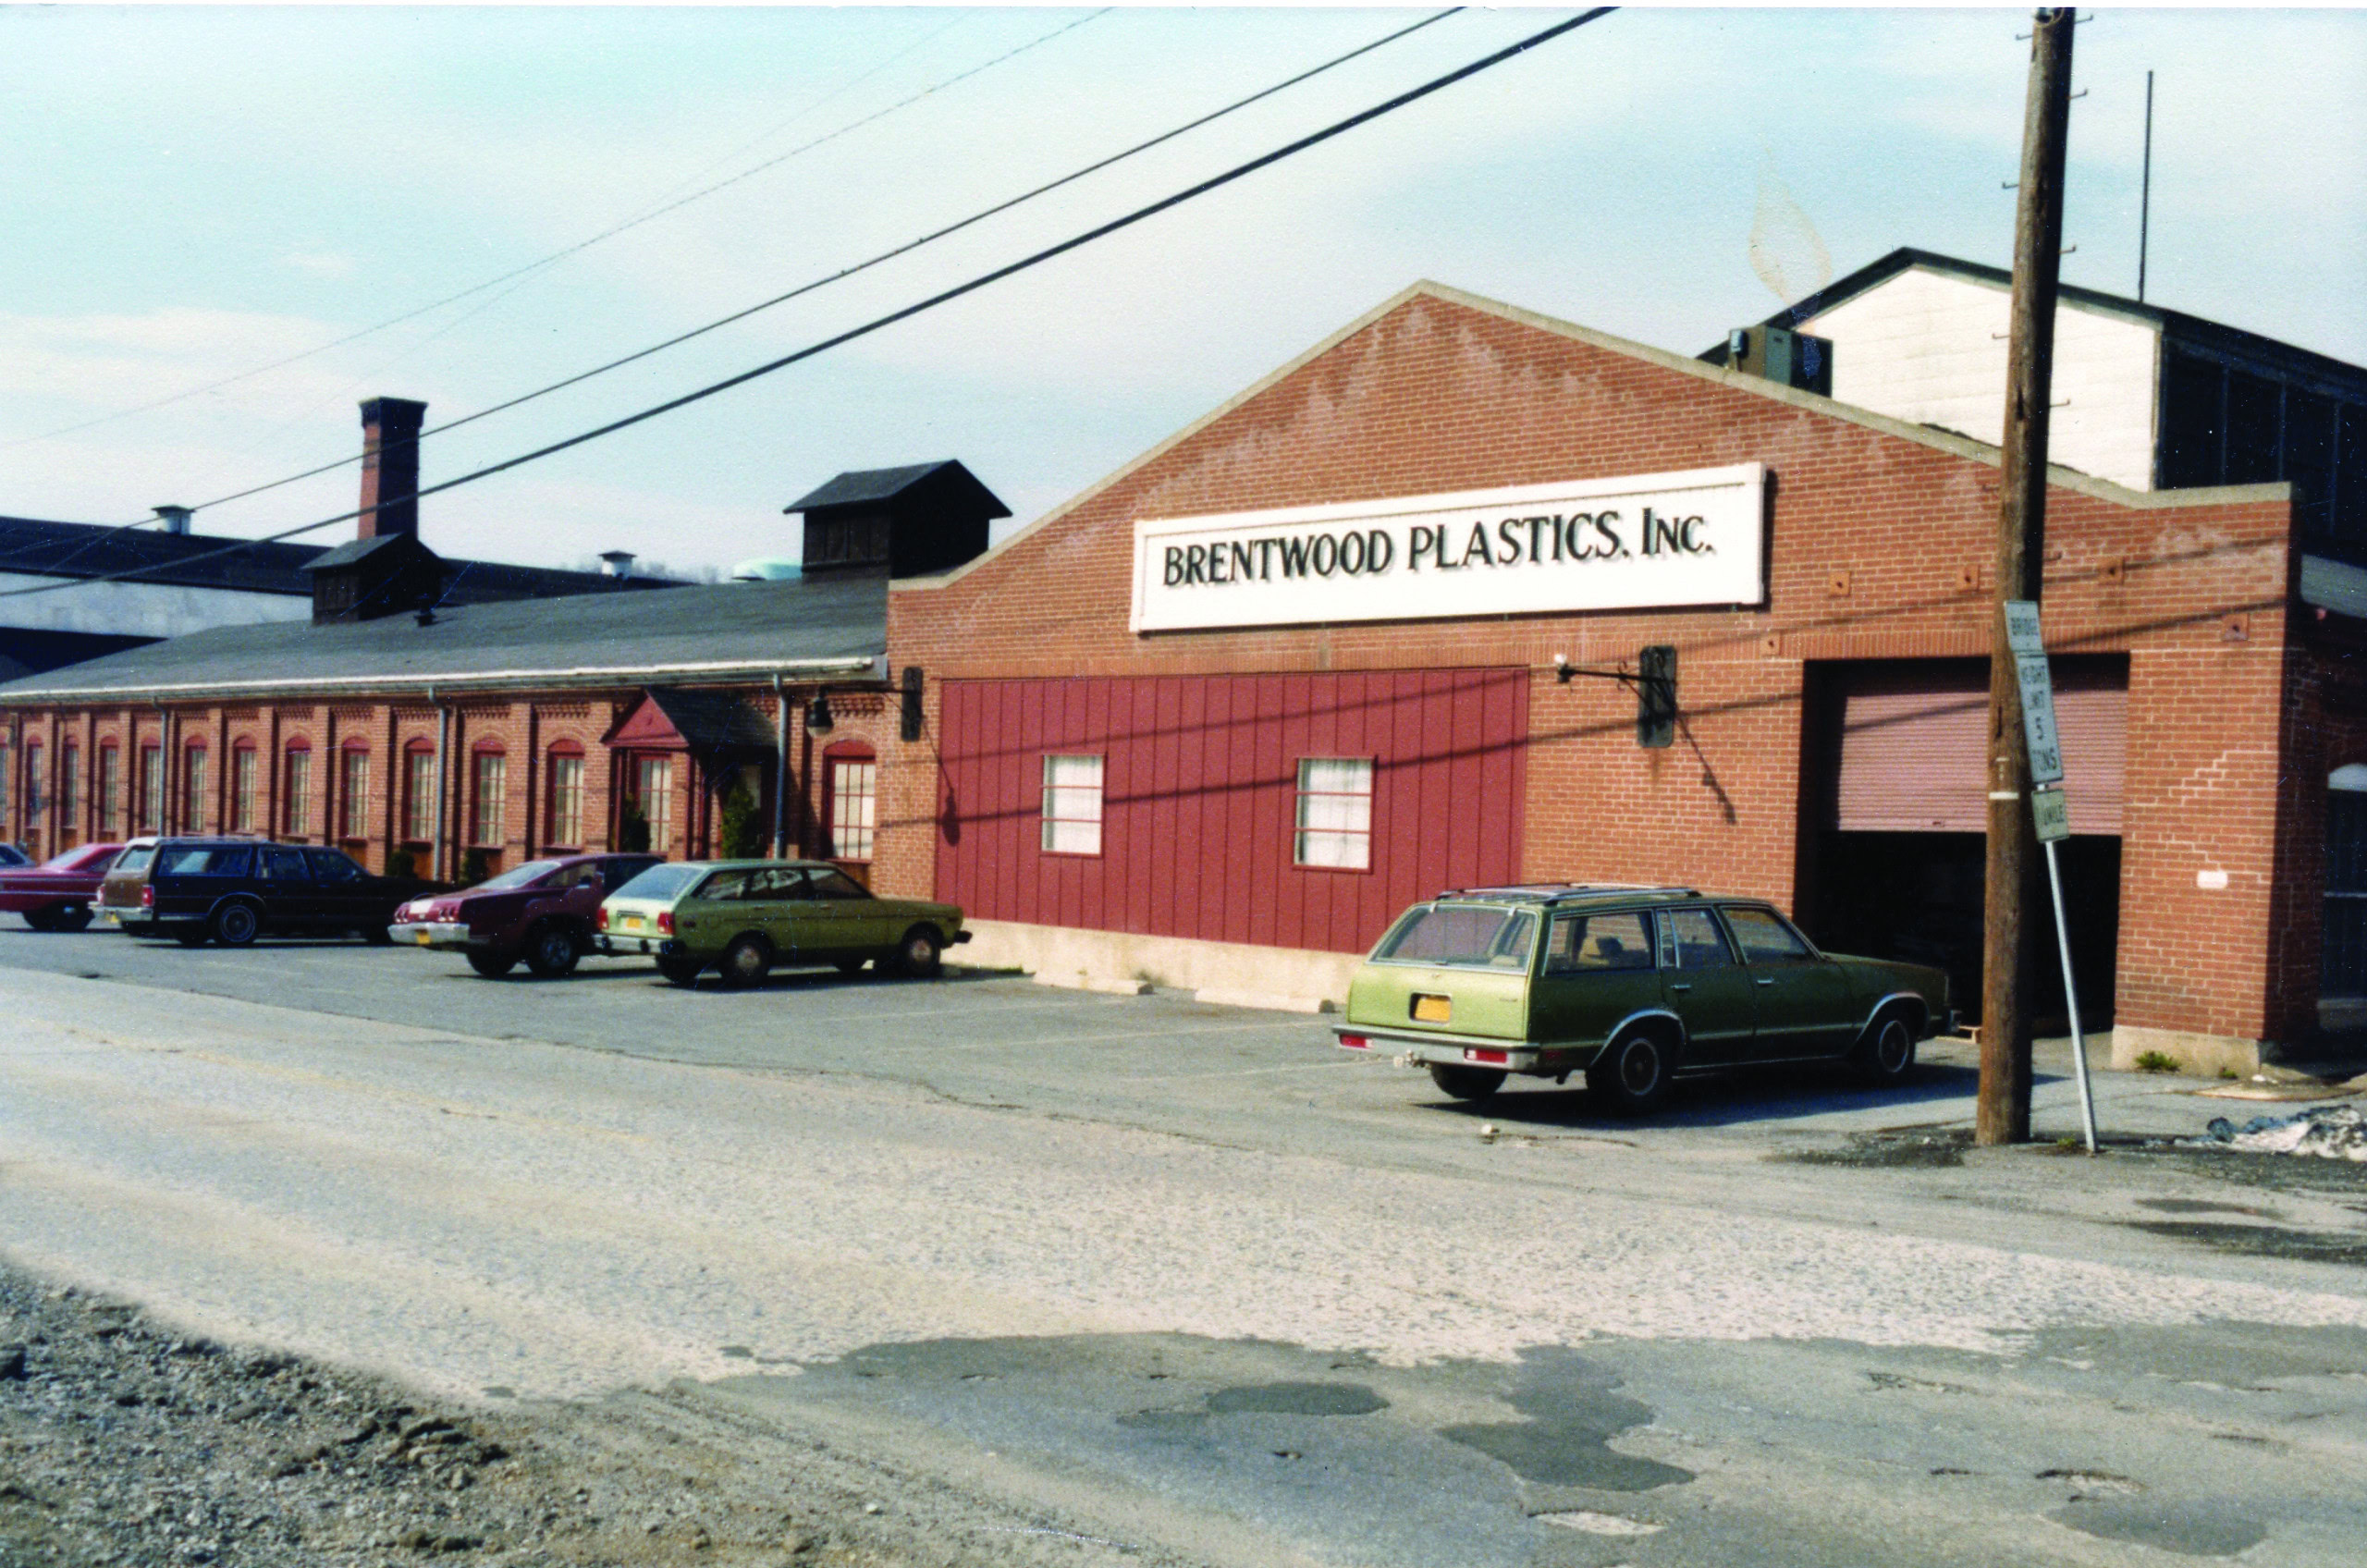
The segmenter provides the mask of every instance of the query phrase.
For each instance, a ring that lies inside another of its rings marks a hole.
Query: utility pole
[[[2052,354],[2059,269],[2075,10],[2051,7],[2035,13],[2017,203],[1992,638],[1984,937],[1976,1138],[1981,1145],[2028,1140],[2032,1082],[2024,911],[2036,906],[2037,855],[2030,808],[2030,774],[2017,674],[2005,616],[2006,601],[2040,601],[2044,556],[2044,515]]]

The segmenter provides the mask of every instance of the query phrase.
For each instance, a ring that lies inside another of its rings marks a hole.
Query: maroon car
[[[19,913],[35,931],[80,931],[91,924],[100,883],[123,850],[119,843],[103,843],[76,848],[34,867],[9,868],[0,874],[0,910]]]
[[[568,974],[593,946],[594,923],[604,898],[663,857],[648,854],[582,855],[528,862],[467,889],[417,898],[397,909],[389,931],[396,942],[463,952],[476,973],[490,977],[506,974],[522,959],[533,974],[549,979]]]

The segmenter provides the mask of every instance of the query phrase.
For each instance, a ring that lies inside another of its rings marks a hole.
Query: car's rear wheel
[[[658,971],[668,981],[678,986],[688,986],[694,984],[705,965],[698,960],[680,956],[660,956],[656,961]]]
[[[223,946],[235,948],[251,945],[261,932],[260,913],[252,905],[242,901],[224,903],[214,912],[209,923],[211,937]]]
[[[1427,1068],[1435,1086],[1455,1099],[1477,1102],[1490,1097],[1501,1088],[1507,1075],[1503,1071],[1466,1067],[1442,1063],[1430,1063]]]
[[[1878,1087],[1895,1086],[1911,1076],[1916,1058],[1916,1031],[1906,1012],[1894,1010],[1880,1016],[1860,1039],[1851,1058],[1851,1067],[1864,1082]]]
[[[387,926],[383,925],[370,925],[360,929],[359,935],[368,945],[378,946],[393,945],[394,940],[393,934]]]
[[[732,940],[725,949],[718,966],[720,979],[726,986],[742,987],[761,984],[769,973],[773,959],[770,944],[762,937],[754,934],[742,934]]]
[[[575,968],[582,954],[582,948],[576,933],[558,921],[546,921],[535,927],[530,935],[525,952],[525,961],[531,972],[538,977],[548,979],[565,976]]]
[[[471,950],[465,955],[470,967],[480,975],[490,978],[497,978],[507,974],[518,962],[514,956],[503,956],[488,950]]]
[[[1674,1054],[1665,1036],[1655,1031],[1637,1028],[1610,1044],[1585,1072],[1589,1090],[1621,1114],[1640,1115],[1656,1108],[1666,1098],[1673,1074]]]
[[[92,922],[93,913],[88,904],[72,903],[55,908],[51,913],[56,929],[70,932],[77,932],[86,929]]]
[[[904,974],[917,978],[934,977],[941,971],[942,938],[933,926],[920,925],[906,933],[899,946],[897,965]]]
[[[55,906],[42,906],[22,912],[24,920],[29,927],[37,932],[52,932],[57,928]]]

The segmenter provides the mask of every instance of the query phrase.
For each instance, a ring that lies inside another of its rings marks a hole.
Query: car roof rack
[[[1699,889],[1687,886],[1605,882],[1498,885],[1448,889],[1434,895],[1435,899],[1490,897],[1536,899],[1549,903],[1618,894],[1646,893],[1675,897],[1701,897]]]

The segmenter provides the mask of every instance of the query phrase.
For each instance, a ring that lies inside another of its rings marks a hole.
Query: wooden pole
[[[2037,850],[2029,810],[2030,772],[2016,666],[2008,647],[2004,605],[2008,600],[2040,600],[2044,556],[2044,513],[2052,352],[2060,259],[2065,168],[2075,12],[2053,7],[2035,14],[2017,218],[1993,628],[1983,966],[1976,1139],[1984,1145],[2027,1141],[2030,1124],[2031,1069],[2028,981],[2032,968],[2024,937],[2024,912],[2036,904]]]

